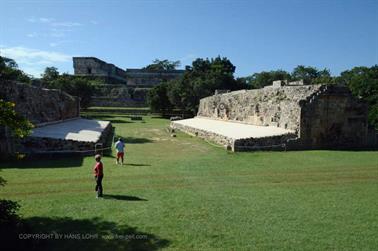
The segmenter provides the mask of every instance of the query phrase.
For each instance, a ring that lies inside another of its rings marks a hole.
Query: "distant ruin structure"
[[[103,78],[107,80],[109,84],[116,83],[120,83],[127,84],[129,87],[150,88],[161,83],[163,81],[168,81],[180,77],[184,72],[184,70],[156,71],[152,71],[144,69],[128,69],[124,70],[112,64],[106,62],[94,57],[73,57],[74,74],[78,76],[97,77]]]
[[[211,140],[228,147],[235,151],[241,151],[266,148],[271,150],[273,146],[281,146],[287,149],[369,148],[377,143],[377,135],[375,129],[369,127],[367,119],[367,105],[351,95],[347,87],[332,85],[305,85],[301,82],[274,81],[272,85],[261,89],[236,91],[212,96],[201,99],[196,119],[201,119],[205,125],[210,120],[226,123],[223,129],[228,126],[232,129],[231,123],[243,124],[245,126],[250,126],[245,135],[238,135],[234,137],[223,130],[221,124],[219,131],[204,127],[192,120],[184,120],[171,122],[171,127]]]
[[[112,64],[106,62],[94,57],[73,57],[74,76],[82,76],[94,79],[100,79],[106,84],[97,89],[101,92],[93,97],[92,106],[146,106],[146,97],[148,90],[164,81],[167,81],[178,78],[183,75],[184,70],[154,71],[143,69],[128,69],[124,70]]]
[[[108,83],[113,83],[118,84],[116,83],[126,84],[126,72],[120,68],[94,57],[73,57],[74,75],[81,76],[94,77],[98,77],[104,79]]]
[[[159,71],[150,71],[143,69],[126,69],[126,74],[127,84],[129,87],[150,88],[159,84],[163,81],[167,81],[172,80],[178,78],[183,75],[184,71],[185,70],[181,70]]]

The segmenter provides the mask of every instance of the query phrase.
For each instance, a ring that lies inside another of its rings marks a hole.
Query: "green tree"
[[[175,61],[163,60],[155,59],[152,64],[149,65],[143,68],[144,70],[153,71],[167,71],[174,70],[178,67],[180,66],[180,61]]]
[[[290,74],[288,72],[281,70],[278,70],[274,71],[270,71],[268,72],[264,71],[259,73],[255,73],[252,75],[244,78],[245,81],[249,88],[253,89],[257,89],[262,88],[265,86],[272,85],[272,82],[278,80],[290,80],[291,78]]]
[[[290,77],[294,80],[299,80],[303,79],[304,83],[307,84],[331,83],[333,82],[333,78],[332,78],[329,70],[328,69],[318,70],[317,68],[309,66],[307,67],[302,65],[298,65],[293,71]]]
[[[168,82],[168,90],[167,95],[169,100],[174,106],[192,114],[196,114],[200,99],[207,96],[213,95],[216,89],[226,89],[230,91],[247,88],[241,79],[236,80],[234,77],[235,66],[226,58],[222,58],[220,56],[210,59],[203,59],[199,58],[192,62],[192,66],[187,66],[183,76],[179,79]]]
[[[24,248],[20,242],[20,240],[16,240],[16,235],[24,230],[22,225],[21,220],[17,213],[20,205],[16,202],[9,200],[0,199],[0,234],[5,242],[1,244],[4,245],[10,244],[14,250]],[[17,137],[24,137],[28,135],[32,127],[31,123],[23,117],[16,113],[15,109],[15,104],[11,102],[7,102],[1,99],[0,100],[0,125],[11,129],[12,133]],[[0,186],[4,186],[6,182],[1,176],[0,179]]]
[[[371,67],[355,67],[350,70],[345,71],[340,74],[340,78],[339,76],[336,81],[347,86],[356,97],[360,98],[366,102],[369,106],[369,122],[374,125],[378,129],[378,65],[375,65]]]
[[[42,81],[51,81],[56,80],[59,76],[59,72],[57,68],[55,67],[46,67],[44,73],[42,75]]]
[[[31,81],[31,77],[30,77],[22,71],[18,69],[18,66],[16,62],[12,59],[0,56],[0,80],[9,80],[18,81],[24,83],[30,83]]]
[[[149,90],[147,97],[147,101],[152,111],[161,113],[164,115],[172,111],[172,105],[167,95],[167,91],[168,85],[165,81],[164,83],[160,84]]]
[[[5,100],[0,99],[0,126],[5,126],[11,129],[11,130],[15,136],[23,138],[24,137],[30,134],[31,130],[33,126],[27,119],[17,113],[16,112],[14,108],[15,108],[15,104],[11,102],[3,101]]]
[[[80,105],[85,108],[88,107],[91,101],[91,98],[95,90],[95,86],[91,84],[89,80],[82,77],[73,76],[65,73],[53,79],[49,80],[45,79],[42,83],[45,88],[55,89],[59,89],[71,95],[76,96],[80,98]]]

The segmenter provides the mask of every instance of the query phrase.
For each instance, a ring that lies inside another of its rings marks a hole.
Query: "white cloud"
[[[34,23],[42,23],[55,27],[67,27],[82,26],[83,24],[77,22],[65,21],[57,21],[53,18],[42,17],[38,18],[32,17],[27,19],[25,19],[29,22]],[[93,21],[91,21],[92,24],[96,24],[99,22],[91,20]]]
[[[26,19],[27,21],[33,23],[37,22],[37,19],[33,17]]]
[[[51,37],[60,38],[65,37],[68,32],[72,32],[73,31],[72,29],[56,28],[52,28],[51,27],[50,32],[48,35]]]
[[[33,17],[26,19],[28,22],[35,23],[50,23],[54,21],[56,19],[43,17],[38,18]]]
[[[33,38],[38,36],[38,33],[34,32],[27,34],[27,37]]]
[[[60,26],[63,27],[67,27],[82,26],[82,24],[81,23],[73,22],[54,22],[52,23],[51,24],[51,25],[56,27]]]
[[[64,28],[51,28],[51,31],[56,32],[72,32],[73,30],[74,29]]]
[[[28,48],[24,47],[0,47],[0,55],[3,56],[14,59],[18,64],[23,71],[36,77],[39,77],[44,70],[44,68],[48,66],[52,66],[56,64],[69,62],[72,60],[72,56],[65,54],[57,52],[51,51],[46,51],[35,49]]]
[[[58,38],[65,37],[65,33],[63,32],[54,32],[50,33],[50,36],[53,37]]]
[[[48,32],[48,36],[52,37],[59,38],[65,37],[67,32],[72,32],[74,27],[82,26],[83,24],[77,22],[63,21],[57,21],[57,20],[53,18],[41,17],[37,18],[33,17],[29,17],[31,18],[25,19],[29,22],[43,25],[47,25],[48,28],[49,26],[50,32],[49,34]],[[27,34],[28,37],[35,37],[39,35],[34,32],[32,33]],[[94,21],[92,21],[96,23],[98,22]]]
[[[90,23],[94,25],[100,24],[99,23],[99,22],[95,20],[91,20]]]
[[[16,61],[22,59],[27,59],[31,60],[42,59],[54,62],[66,62],[70,60],[71,60],[71,56],[57,52],[45,51],[34,49],[27,48],[23,47],[2,47],[4,48],[0,48],[0,51],[2,55],[15,59]]]
[[[66,44],[74,42],[73,40],[60,40],[58,41],[54,41],[49,43],[50,48],[51,47],[55,47],[63,45],[61,44]]]
[[[46,18],[42,17],[38,19],[40,20],[39,21],[42,23],[50,23],[54,21],[54,19],[52,18]]]

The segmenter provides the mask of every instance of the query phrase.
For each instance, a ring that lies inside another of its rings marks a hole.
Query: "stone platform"
[[[296,138],[296,135],[294,131],[273,126],[258,126],[249,124],[219,120],[201,117],[195,117],[195,118],[180,120],[171,122],[171,128],[177,129],[196,136],[207,139],[224,146],[234,151],[239,151],[248,150],[248,148],[269,147],[282,144],[292,138]]]
[[[101,121],[78,118],[76,119],[62,122],[35,128],[31,135],[32,137],[49,138],[71,140],[77,141],[92,142],[97,142],[100,138],[102,133],[106,127],[110,125],[110,121]]]
[[[59,152],[63,151],[65,152],[90,151],[94,150],[97,143],[102,143],[104,147],[108,139],[112,132],[112,127],[110,121],[101,121],[79,118],[61,122],[56,122],[34,128],[32,134],[24,140],[23,145],[32,152]]]

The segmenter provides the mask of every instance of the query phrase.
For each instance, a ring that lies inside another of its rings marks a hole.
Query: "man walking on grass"
[[[117,155],[116,164],[119,164],[119,160],[121,159],[121,163],[123,166],[124,160],[124,151],[125,145],[122,139],[123,138],[119,138],[119,139],[115,144],[116,152],[117,150]]]

